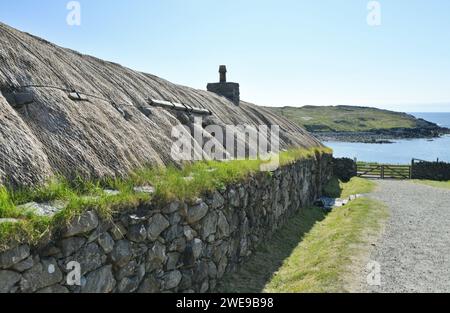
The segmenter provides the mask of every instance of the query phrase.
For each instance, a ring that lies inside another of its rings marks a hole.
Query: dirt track
[[[389,207],[390,217],[386,225],[384,233],[371,254],[370,260],[378,262],[381,266],[381,286],[368,286],[365,275],[362,280],[362,291],[371,292],[450,292],[450,190],[436,188],[404,181],[379,181],[377,190],[370,196],[385,203]]]

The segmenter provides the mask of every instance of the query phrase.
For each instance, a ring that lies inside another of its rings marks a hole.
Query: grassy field
[[[297,108],[293,107],[271,108],[274,111],[312,132],[334,131],[347,132],[357,132],[383,129],[404,128],[415,128],[427,126],[428,123],[405,113],[402,113],[365,107],[339,106],[306,106]]]
[[[227,162],[211,161],[198,162],[185,166],[181,169],[173,167],[165,168],[147,168],[131,173],[127,179],[107,179],[100,181],[85,181],[81,178],[70,181],[63,178],[56,179],[39,188],[23,190],[15,190],[0,186],[0,219],[18,218],[18,222],[6,222],[0,223],[0,250],[6,248],[10,242],[24,242],[33,244],[39,241],[44,235],[48,235],[74,217],[87,210],[94,210],[104,218],[108,218],[117,211],[135,207],[151,200],[155,202],[161,201],[165,202],[175,199],[187,200],[194,199],[205,192],[223,187],[229,184],[244,180],[247,176],[260,170],[260,166],[268,161],[259,160],[235,160]],[[18,207],[22,204],[29,202],[44,203],[59,200],[67,204],[66,208],[52,217],[37,216],[33,211],[27,211]],[[318,147],[309,149],[292,149],[279,154],[280,167],[302,159],[313,157],[318,153],[332,153],[331,149]],[[134,191],[135,186],[152,185],[155,189],[155,193],[151,195]],[[120,194],[112,195],[104,192],[105,189],[118,190]]]
[[[413,180],[412,182],[426,185],[434,187],[441,188],[450,189],[450,181],[440,181],[422,180]]]
[[[368,250],[368,237],[379,232],[382,222],[387,216],[387,212],[383,205],[366,198],[360,198],[343,207],[335,209],[327,215],[320,208],[311,208],[305,209],[296,216],[269,241],[263,244],[245,265],[237,273],[227,277],[221,291],[236,292],[344,292],[348,291],[347,281],[352,263],[362,252]],[[355,178],[348,183],[340,183],[335,181],[326,189],[334,195],[346,196],[352,194],[362,194],[370,192],[374,187],[374,183],[363,179]]]

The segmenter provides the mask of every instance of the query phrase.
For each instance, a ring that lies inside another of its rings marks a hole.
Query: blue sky
[[[17,0],[1,2],[0,21],[24,31],[32,33],[60,45],[160,76],[173,82],[205,90],[206,83],[218,80],[218,65],[227,64],[229,81],[240,82],[242,99],[263,105],[367,105],[405,111],[450,111],[450,0],[381,0],[381,25],[374,27],[367,24],[368,0],[226,0],[81,0],[81,26],[69,26],[66,22],[68,0]]]

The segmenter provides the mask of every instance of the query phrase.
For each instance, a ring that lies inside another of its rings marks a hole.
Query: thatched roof
[[[152,108],[148,117],[138,108],[146,104],[148,98],[158,99],[188,104],[195,107],[206,108],[213,113],[208,122],[222,125],[235,124],[278,124],[281,128],[281,147],[286,148],[290,146],[308,147],[319,146],[319,142],[303,129],[281,117],[261,107],[242,101],[238,107],[224,98],[212,93],[174,84],[152,75],[139,72],[58,46],[0,23],[0,183],[11,183],[17,185],[28,185],[38,183],[55,174],[71,175],[75,173],[92,177],[123,175],[136,168],[146,165],[166,165],[173,162],[170,152],[173,140],[171,133],[172,127],[188,116],[161,108]],[[13,107],[12,92],[25,92],[33,97],[33,102],[23,106]],[[67,92],[73,89],[87,95],[88,102],[70,100]],[[57,87],[31,87],[23,88],[28,85]],[[130,116],[124,117],[121,110],[128,112]],[[110,102],[116,102],[116,107]]]

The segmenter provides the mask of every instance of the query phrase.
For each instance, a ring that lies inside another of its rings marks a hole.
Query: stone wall
[[[445,181],[450,180],[450,163],[440,162],[413,161],[412,166],[412,179],[423,179],[432,180]]]
[[[162,205],[148,204],[115,215],[111,221],[103,220],[94,212],[87,212],[75,219],[50,240],[35,247],[21,245],[0,254],[0,293],[65,292],[82,293],[139,292],[147,293],[164,292],[205,292],[214,291],[217,283],[226,272],[234,271],[239,264],[244,261],[260,243],[267,239],[294,214],[298,213],[301,208],[309,206],[320,196],[323,184],[331,177],[331,156],[323,155],[283,167],[271,173],[257,173],[244,182],[207,194],[191,203],[176,201]],[[80,265],[81,285],[77,285],[77,264]]]
[[[238,83],[219,82],[221,83],[209,83],[207,86],[207,90],[225,97],[229,100],[233,102],[234,104],[239,105],[240,101],[240,87]]]

